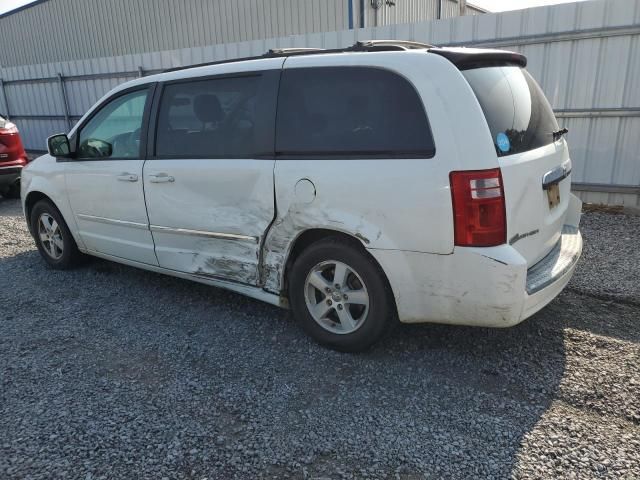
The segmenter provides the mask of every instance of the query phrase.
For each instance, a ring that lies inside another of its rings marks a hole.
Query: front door
[[[149,229],[144,197],[143,185],[144,143],[140,140],[145,137],[145,112],[149,107],[151,86],[121,93],[105,102],[76,133],[77,142],[75,158],[65,162],[65,173],[68,196],[83,243],[91,251],[144,263],[157,265],[151,233]]]
[[[150,225],[160,266],[205,277],[216,278],[252,285],[258,285],[261,241],[274,216],[273,152],[275,109],[281,59],[275,59],[266,63],[277,65],[277,69],[209,77],[205,79],[188,79],[164,84],[158,106],[156,128],[149,147],[154,153],[144,166],[144,185]]]

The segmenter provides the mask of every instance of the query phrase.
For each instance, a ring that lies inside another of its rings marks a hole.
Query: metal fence
[[[568,136],[574,168],[574,189],[580,191],[584,200],[600,203],[640,206],[640,87],[640,0],[595,0],[584,2],[516,11],[425,22],[312,34],[96,59],[0,68],[0,112],[4,112],[19,126],[27,148],[31,150],[43,150],[47,135],[69,129],[88,108],[107,91],[126,80],[178,66],[245,56],[259,55],[274,47],[308,46],[335,48],[351,44],[358,40],[390,38],[408,39],[441,45],[492,46],[520,51],[528,57],[530,73],[538,80],[553,106],[560,123],[570,129]]]

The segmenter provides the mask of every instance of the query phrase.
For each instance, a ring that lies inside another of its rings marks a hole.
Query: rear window
[[[479,68],[461,71],[474,92],[485,115],[498,156],[505,156],[533,150],[553,142],[553,132],[559,129],[553,110],[537,83],[526,70],[515,66],[493,66],[495,67]]]
[[[278,103],[276,146],[277,154],[299,158],[311,157],[372,158],[429,158],[434,155],[435,149],[423,103],[412,84],[404,78],[387,70],[367,67],[317,67],[284,70]]]

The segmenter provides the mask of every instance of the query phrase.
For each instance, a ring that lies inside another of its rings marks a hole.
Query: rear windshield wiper
[[[568,133],[568,129],[565,127],[557,131],[552,132],[554,142],[558,140],[564,135],[567,133]]]

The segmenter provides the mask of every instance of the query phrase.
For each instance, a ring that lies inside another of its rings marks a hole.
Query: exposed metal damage
[[[369,235],[380,239],[381,231],[372,227],[366,228],[366,224],[361,217],[355,226],[357,231],[353,232],[346,228],[347,223],[332,218],[328,212],[322,209],[302,205],[294,202],[289,207],[283,215],[277,217],[267,234],[264,244],[264,256],[261,283],[265,290],[275,293],[280,294],[284,286],[285,266],[293,245],[302,233],[311,229],[324,229],[346,234],[357,239],[367,245],[371,243],[369,239],[362,231]]]

